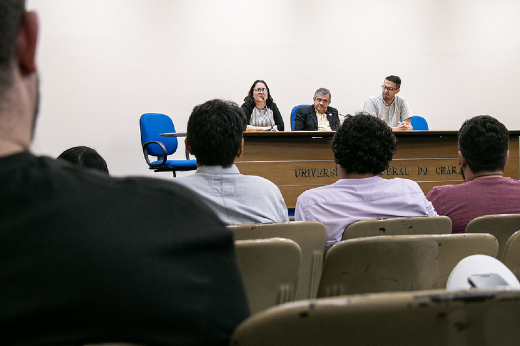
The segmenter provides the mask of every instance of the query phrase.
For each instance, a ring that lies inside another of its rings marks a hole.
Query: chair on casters
[[[167,137],[159,135],[162,133],[176,133],[175,127],[170,117],[164,114],[154,113],[145,113],[140,118],[141,141],[144,155],[148,167],[156,172],[163,172],[168,171],[173,172],[173,176],[176,177],[176,171],[185,171],[196,170],[196,160],[189,159],[189,154],[186,150],[186,160],[168,160],[167,157],[175,153],[178,147],[178,141],[177,137]],[[156,156],[157,160],[151,162],[149,156]]]
[[[412,116],[411,119],[411,125],[413,126],[413,130],[422,131],[420,130],[425,130],[425,131],[429,130],[428,124],[424,117],[418,116]]]
[[[295,116],[298,109],[303,107],[307,107],[311,105],[303,104],[302,105],[298,105],[294,107],[293,108],[291,112],[291,131],[294,131],[295,120]]]

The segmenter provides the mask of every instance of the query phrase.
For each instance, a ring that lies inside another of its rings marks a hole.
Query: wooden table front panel
[[[273,132],[275,133],[246,133],[244,137],[245,141],[244,154],[235,162],[241,173],[248,175],[258,175],[270,180],[280,188],[288,208],[294,208],[298,196],[303,192],[309,189],[333,183],[338,180],[337,171],[330,143],[333,133],[320,133],[321,137],[316,137],[317,133]],[[457,131],[414,131],[412,132],[397,132],[398,146],[388,170],[383,173],[382,177],[387,178],[399,177],[414,180],[419,184],[426,195],[433,186],[463,183],[459,170],[457,138]],[[510,160],[506,166],[505,175],[516,179],[520,179],[518,131],[512,131],[510,141]]]

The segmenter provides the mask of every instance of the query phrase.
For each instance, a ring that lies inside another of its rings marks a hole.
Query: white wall
[[[321,1],[273,0],[28,0],[28,7],[39,12],[41,23],[39,50],[42,101],[38,128],[33,149],[35,153],[56,156],[69,146],[84,145],[94,147],[105,157],[113,175],[145,175],[171,178],[170,174],[148,172],[141,151],[138,118],[144,112],[164,112],[172,117],[179,131],[185,130],[188,117],[194,106],[212,98],[230,99],[240,104],[254,79],[265,79],[289,129],[290,110],[296,104],[311,103],[314,90],[325,86],[332,91],[332,105],[345,115],[361,109],[366,98],[378,93],[384,77],[390,74],[400,75],[403,81],[400,95],[407,99],[414,113],[426,117],[432,130],[457,130],[464,119],[480,114],[492,114],[512,130],[520,129],[517,119],[520,76],[520,0],[325,0]]]

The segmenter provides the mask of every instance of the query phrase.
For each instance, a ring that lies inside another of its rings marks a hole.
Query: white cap
[[[452,271],[448,279],[446,289],[449,290],[463,290],[471,288],[468,278],[472,275],[479,274],[498,274],[508,283],[510,288],[520,289],[520,283],[514,274],[500,261],[495,258],[485,255],[472,255],[461,260]]]

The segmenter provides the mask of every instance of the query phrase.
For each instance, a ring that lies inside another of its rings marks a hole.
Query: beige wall
[[[520,129],[518,98],[520,78],[520,2],[515,0],[326,0],[322,1],[270,0],[258,1],[236,0],[28,0],[28,7],[39,11],[41,23],[39,59],[42,99],[38,130],[33,148],[36,153],[55,156],[68,147],[82,144],[94,147],[105,157],[113,175],[146,175],[170,178],[168,173],[159,174],[148,171],[141,153],[138,118],[144,112],[162,112],[171,115],[179,131],[184,130],[192,107],[211,98],[225,98],[241,103],[254,79],[266,79],[289,129],[290,110],[295,104],[311,103],[314,90],[323,86],[332,91],[332,105],[345,115],[361,109],[366,98],[380,92],[379,87],[387,74],[398,74],[403,80],[400,95],[408,100],[414,114],[426,117],[432,130],[457,130],[464,119],[479,114],[491,114],[502,120],[509,129]]]

